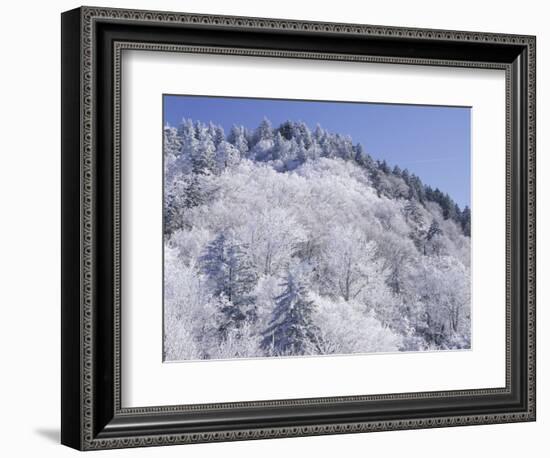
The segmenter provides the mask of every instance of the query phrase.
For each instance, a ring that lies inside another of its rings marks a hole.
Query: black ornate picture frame
[[[62,444],[84,450],[409,429],[529,421],[535,419],[535,37],[528,36],[239,17],[233,17],[84,7],[62,13]],[[193,53],[256,56],[453,67],[502,69],[506,74],[506,384],[505,388],[282,400],[128,408],[121,405],[121,286],[121,190],[120,131],[121,51],[131,49]]]

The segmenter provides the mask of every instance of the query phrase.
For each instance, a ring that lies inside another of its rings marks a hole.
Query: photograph
[[[252,358],[291,357],[435,351],[462,351],[471,349],[471,107],[372,103],[351,101],[274,99],[199,95],[163,94],[163,214],[162,231],[163,257],[163,362]]]
[[[537,93],[537,72],[544,71],[536,50],[550,35],[542,14],[528,2],[513,9],[475,3],[443,15],[435,7],[399,0],[399,5],[307,5],[296,2],[189,2],[183,12],[161,0],[156,11],[144,3],[93,7],[69,3],[51,11],[37,2],[32,34],[38,53],[21,43],[12,46],[17,57],[6,97],[13,99],[11,142],[5,149],[22,164],[7,167],[10,202],[22,214],[6,226],[26,236],[4,238],[23,281],[6,283],[14,291],[7,305],[22,298],[36,305],[41,317],[25,306],[6,308],[21,314],[5,321],[30,327],[31,340],[14,324],[7,329],[13,358],[26,362],[13,383],[60,368],[31,400],[35,440],[29,441],[26,426],[10,442],[30,453],[57,456],[62,452],[156,447],[159,452],[174,453],[161,446],[207,444],[213,455],[242,456],[333,456],[344,450],[368,450],[376,456],[426,455],[426,445],[454,456],[471,456],[490,441],[499,456],[535,455],[547,426],[537,415],[548,403],[537,401],[537,355],[549,347],[537,337],[537,261],[544,260],[536,235],[550,219],[537,217],[537,201],[550,184],[537,182],[537,122],[547,96]],[[32,147],[35,158],[28,167],[29,106],[60,112],[32,125],[40,145],[60,145],[60,160]],[[26,394],[9,387],[8,417],[26,415]],[[38,67],[46,71],[39,90],[29,91],[23,87]],[[55,293],[61,312],[43,307],[48,288]],[[48,186],[57,204],[48,210]],[[40,65],[42,59],[62,65]]]

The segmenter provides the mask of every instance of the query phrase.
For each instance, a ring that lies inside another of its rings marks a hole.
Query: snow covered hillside
[[[210,359],[452,349],[470,348],[470,209],[460,209],[449,196],[422,183],[416,175],[373,159],[359,144],[353,144],[350,138],[318,128],[312,131],[304,123],[288,121],[275,128],[265,118],[253,133],[237,125],[226,135],[220,126],[185,119],[181,126],[164,128],[164,172],[165,327],[164,360]]]

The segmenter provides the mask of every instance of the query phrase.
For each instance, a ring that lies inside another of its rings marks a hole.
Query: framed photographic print
[[[527,36],[82,7],[62,14],[62,444],[83,450],[498,423],[535,420],[535,37]]]

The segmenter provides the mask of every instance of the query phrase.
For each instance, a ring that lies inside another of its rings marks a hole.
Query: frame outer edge
[[[81,367],[83,359],[81,351],[82,328],[81,279],[81,186],[81,69],[80,65],[82,48],[80,40],[80,31],[81,21],[80,8],[63,13],[61,19],[61,71],[62,77],[61,86],[61,174],[62,178],[61,191],[61,257],[62,261],[61,274],[61,353],[61,443],[76,449],[82,449],[81,433],[82,404]]]
[[[81,85],[81,136],[82,220],[81,273],[82,313],[79,330],[83,333],[78,342],[81,353],[78,384],[82,383],[79,395],[80,449],[100,449],[235,440],[240,440],[375,431],[526,421],[535,420],[535,355],[534,338],[535,316],[535,95],[535,38],[531,36],[375,26],[352,24],[318,23],[305,21],[238,17],[128,10],[107,8],[81,7],[80,12],[81,66],[79,74]],[[228,27],[240,29],[288,29],[311,33],[358,34],[368,36],[388,36],[426,40],[437,40],[464,42],[484,42],[505,45],[525,46],[528,50],[527,94],[528,100],[528,193],[527,202],[528,210],[528,267],[527,304],[528,346],[527,383],[528,407],[523,412],[488,415],[461,416],[347,424],[336,424],[301,427],[277,427],[265,429],[239,430],[229,430],[218,433],[189,433],[163,434],[156,436],[125,437],[109,439],[95,439],[93,431],[93,412],[94,396],[92,383],[93,377],[92,319],[93,303],[93,208],[94,204],[93,173],[93,96],[93,24],[96,19],[147,24],[162,23],[197,25],[208,27]]]
[[[296,31],[308,33],[332,33],[348,35],[381,36],[397,38],[409,38],[429,40],[437,39],[446,41],[479,42],[494,43],[508,45],[526,45],[536,38],[532,35],[453,30],[432,29],[352,23],[343,23],[320,21],[242,16],[235,16],[151,10],[134,10],[130,9],[88,6],[83,6],[82,10],[86,18],[117,20],[125,22],[158,23],[190,25],[195,26],[225,27],[243,29]]]
[[[536,421],[536,399],[537,395],[536,384],[536,37],[534,36],[528,40],[527,47],[528,68],[527,79],[528,107],[527,106],[528,139],[527,145],[528,165],[527,177],[528,181],[528,245],[527,249],[528,253],[528,338],[528,412],[529,420]]]
[[[89,450],[98,448],[94,444],[94,368],[94,337],[95,333],[93,320],[95,303],[94,298],[95,288],[94,267],[95,263],[94,248],[95,233],[94,229],[96,190],[94,166],[94,137],[95,133],[94,120],[95,113],[94,66],[94,31],[91,11],[89,7],[80,7],[80,32],[79,37],[81,49],[80,78],[81,129],[80,133],[81,143],[81,216],[82,220],[81,249],[81,302],[82,306],[81,315],[81,327],[84,331],[80,342],[82,355],[81,366],[81,393],[80,442],[81,450]]]

